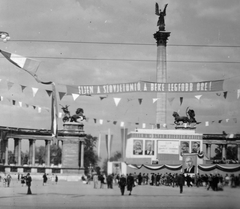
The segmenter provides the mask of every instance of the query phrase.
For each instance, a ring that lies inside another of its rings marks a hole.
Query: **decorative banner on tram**
[[[224,80],[216,80],[214,81],[191,82],[181,82],[165,83],[149,82],[143,81],[128,83],[113,84],[99,85],[82,85],[76,86],[68,85],[66,86],[68,95],[74,94],[85,95],[91,95],[112,94],[121,93],[144,92],[166,92],[170,93],[183,92],[187,93],[194,92],[206,92],[223,91],[223,84]]]

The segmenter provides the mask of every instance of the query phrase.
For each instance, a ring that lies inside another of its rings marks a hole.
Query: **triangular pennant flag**
[[[38,88],[36,88],[32,87],[33,95],[34,98],[38,90]]]
[[[52,91],[48,90],[46,90],[47,93],[49,97],[52,95]]]
[[[66,93],[64,92],[59,92],[59,96],[60,100],[63,98]]]
[[[199,101],[202,96],[203,95],[195,95],[195,99],[196,97]]]
[[[35,60],[20,56],[20,55],[15,54],[7,52],[0,50],[0,51],[3,55],[6,58],[12,63],[18,67],[26,71],[32,75],[32,76],[36,76],[35,75],[40,64],[41,63]]]
[[[226,122],[229,122],[229,119],[226,119]]]
[[[14,84],[14,83],[8,81],[7,83],[8,89],[9,91],[10,89]]]
[[[59,118],[62,118],[62,112],[59,112],[58,115]]]
[[[113,124],[116,125],[117,123],[117,121],[113,121]]]
[[[0,101],[3,101],[3,96],[0,96]]]
[[[20,85],[21,87],[22,93],[26,87],[27,86]]]
[[[205,126],[209,126],[209,122],[207,120],[205,123]]]
[[[216,93],[217,96],[221,96],[221,93]]]
[[[164,122],[163,127],[166,128],[167,126],[166,122],[165,124]]]
[[[72,94],[74,102],[79,96],[79,94]]]
[[[182,105],[183,101],[183,97],[180,97],[180,105]]]
[[[153,103],[155,103],[158,99],[159,98],[153,98]]]
[[[43,108],[39,107],[38,108],[38,113],[41,113],[41,109]]]
[[[103,120],[101,119],[99,119],[99,124],[103,125],[101,124],[103,124]]]
[[[98,122],[96,121],[98,120],[94,118],[94,123]]]
[[[146,124],[144,122],[142,125],[142,128],[146,128]]]
[[[33,105],[33,107],[32,105],[33,109],[36,109],[36,106]]]
[[[220,123],[223,121],[221,120],[217,121]]]
[[[240,89],[238,89],[237,92],[237,99],[239,99],[240,95]]]
[[[27,104],[25,104],[28,109],[29,105]]]
[[[173,96],[172,98],[168,98],[168,100],[170,104],[171,105],[172,105],[174,98]]]
[[[120,102],[121,98],[114,98],[115,105],[118,106],[119,102]]]
[[[22,103],[23,102],[19,101],[19,106],[22,107]]]
[[[141,105],[142,101],[142,99],[140,97],[138,100],[140,105]]]
[[[16,103],[16,101],[14,100],[12,100],[12,104],[15,105]]]
[[[122,127],[124,127],[124,122],[121,122],[120,125]]]
[[[224,98],[226,99],[227,98],[227,94],[228,92],[227,91],[222,93],[224,93]]]

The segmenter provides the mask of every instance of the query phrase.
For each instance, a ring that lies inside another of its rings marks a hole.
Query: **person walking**
[[[118,183],[120,188],[121,194],[124,195],[125,189],[125,187],[127,183],[126,177],[122,174],[120,178]]]
[[[184,174],[179,174],[178,177],[178,184],[180,188],[180,193],[184,192],[183,191],[183,187],[185,182],[185,178]]]
[[[47,181],[47,177],[46,173],[44,173],[43,178],[43,187],[45,185]]]
[[[129,191],[129,195],[131,195],[132,190],[135,185],[134,184],[134,178],[131,173],[130,173],[127,178],[127,190]]]
[[[21,185],[24,186],[25,184],[25,178],[22,173],[21,178]]]
[[[30,175],[30,173],[28,173],[26,177],[26,184],[28,188],[27,193],[27,195],[32,194],[31,189],[31,185],[32,179]]]
[[[7,187],[9,187],[11,182],[12,177],[11,176],[9,173],[7,176]]]
[[[58,176],[56,174],[55,178],[55,182],[57,185],[58,181]]]

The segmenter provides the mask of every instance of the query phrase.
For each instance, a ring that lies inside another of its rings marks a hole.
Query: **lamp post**
[[[10,37],[8,33],[3,31],[0,31],[0,38],[4,41],[2,42],[7,42],[9,39],[10,41]]]

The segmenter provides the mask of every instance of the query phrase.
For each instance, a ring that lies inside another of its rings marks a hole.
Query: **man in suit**
[[[193,165],[193,161],[192,157],[188,156],[188,158],[187,156],[185,160],[186,168],[184,169],[184,173],[195,173],[195,166]]]
[[[147,147],[145,151],[145,155],[154,155],[154,151],[152,145],[151,141],[150,143],[149,141],[147,144]]]

